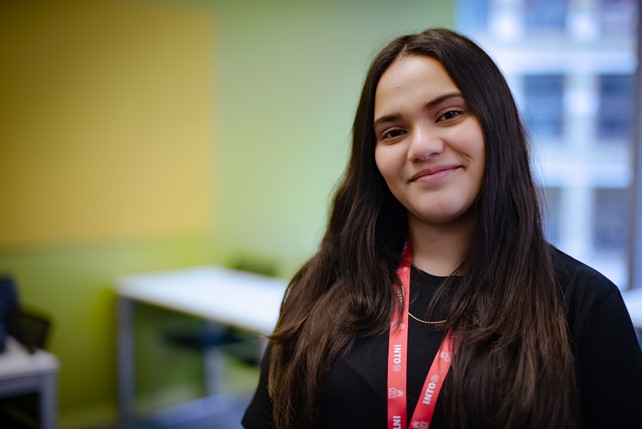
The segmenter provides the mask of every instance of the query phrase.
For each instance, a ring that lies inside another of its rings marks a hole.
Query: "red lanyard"
[[[388,429],[405,429],[409,427],[413,429],[429,429],[434,414],[436,401],[451,363],[452,331],[448,330],[428,372],[420,397],[408,427],[406,423],[407,418],[406,397],[408,325],[408,318],[410,295],[410,273],[411,249],[409,243],[406,243],[397,272],[402,287],[397,290],[398,298],[404,302],[404,308],[401,321],[397,320],[393,314],[390,327],[388,363]]]

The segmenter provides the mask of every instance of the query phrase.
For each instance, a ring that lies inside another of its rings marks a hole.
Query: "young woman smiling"
[[[317,253],[293,276],[282,305],[280,318],[263,360],[260,383],[242,422],[246,428],[517,428],[642,427],[642,355],[629,317],[617,287],[599,273],[549,245],[544,239],[537,193],[530,169],[526,134],[509,87],[493,61],[473,41],[446,29],[432,29],[395,39],[376,56],[368,72],[354,120],[352,150],[347,169],[334,198],[328,226]]]

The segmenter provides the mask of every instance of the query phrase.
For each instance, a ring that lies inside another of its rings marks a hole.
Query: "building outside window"
[[[631,121],[632,117],[633,103],[631,96],[633,92],[633,76],[629,74],[622,74],[620,75],[605,75],[599,76],[599,97],[600,101],[597,125],[597,134],[600,138],[616,140],[618,142],[626,144],[630,141]]]
[[[561,189],[554,187],[544,187],[542,190],[543,205],[545,232],[548,240],[552,242],[559,242],[560,232],[560,214]]]
[[[564,111],[563,105],[564,83],[564,76],[560,74],[527,74],[522,77],[523,109],[523,115],[526,123],[530,131],[540,136],[554,137],[558,137],[562,136]]]
[[[633,179],[632,152],[632,117],[637,45],[638,1],[629,0],[458,0],[456,13],[457,29],[478,42],[495,59],[507,78],[533,139],[535,170],[545,203],[545,222],[547,238],[552,244],[601,271],[622,289],[629,288],[629,242],[631,222],[629,212]]]
[[[523,5],[523,15],[527,31],[531,32],[546,31],[563,32],[565,28],[566,17],[568,14],[568,0],[524,0]]]
[[[602,0],[598,3],[600,12],[599,17],[603,34],[609,35],[620,35],[624,37],[628,37],[636,32],[636,28],[638,24],[638,0]]]
[[[627,227],[629,224],[629,190],[608,188],[604,189],[594,188],[593,202],[594,212],[592,229],[593,237],[593,246],[597,249],[619,253],[626,253],[628,246],[628,238]]]

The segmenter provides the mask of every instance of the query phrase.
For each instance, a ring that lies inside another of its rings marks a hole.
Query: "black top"
[[[634,329],[618,288],[601,274],[558,250],[554,254],[556,275],[565,295],[565,306],[578,373],[582,418],[585,428],[642,428],[642,354]],[[358,338],[350,354],[336,363],[330,371],[319,399],[318,429],[355,428],[385,428],[387,420],[387,369],[388,335]],[[435,326],[423,324],[409,318],[407,399],[408,417],[412,415],[427,373],[443,337],[443,330]],[[272,407],[267,392],[267,354],[262,363],[260,382],[254,397],[243,418],[243,426],[248,429],[272,428]],[[411,295],[410,312],[420,318],[436,288],[443,279],[412,268],[411,277]],[[431,429],[445,428],[443,409],[438,399]]]

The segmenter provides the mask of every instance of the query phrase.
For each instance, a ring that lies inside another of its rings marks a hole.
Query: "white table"
[[[263,335],[271,334],[276,324],[280,306],[287,284],[285,280],[272,278],[213,266],[201,266],[192,268],[122,276],[117,279],[118,343],[119,403],[122,424],[126,427],[134,427],[134,357],[133,314],[135,302],[149,304],[203,318],[203,319],[256,332]]]
[[[7,337],[6,350],[0,354],[0,397],[8,397],[33,392],[37,392],[39,396],[40,426],[43,429],[54,429],[57,425],[57,375],[59,367],[59,362],[55,356],[43,350],[38,350],[32,354],[28,353],[24,347],[11,337]]]

